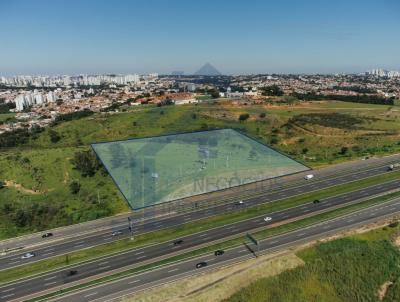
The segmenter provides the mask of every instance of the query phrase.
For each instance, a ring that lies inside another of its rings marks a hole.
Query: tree
[[[272,86],[267,86],[262,88],[262,95],[267,96],[282,96],[284,93],[282,89],[279,86],[275,85],[270,85]]]
[[[89,151],[82,151],[80,152],[76,152],[74,155],[74,159],[73,157],[72,162],[77,170],[80,171],[82,176],[85,177],[89,176],[89,177],[93,176],[100,167],[100,165],[93,153]]]
[[[57,143],[61,138],[57,132],[51,129],[50,131],[49,129],[48,135],[49,133],[50,141],[53,143]]]
[[[76,194],[79,193],[81,186],[79,182],[77,181],[72,181],[70,184],[70,190],[72,194]]]
[[[216,90],[212,90],[210,94],[213,99],[219,98],[219,92]]]
[[[348,147],[344,147],[346,146],[342,147],[339,153],[339,154],[344,155],[348,152]]]
[[[261,118],[265,118],[266,117],[266,113],[262,112],[264,113],[260,113],[259,117]]]
[[[5,182],[1,181],[0,182],[0,189],[4,188],[5,186]]]
[[[245,121],[246,120],[251,116],[247,113],[242,113],[244,114],[240,114],[239,119],[238,117],[239,121]]]

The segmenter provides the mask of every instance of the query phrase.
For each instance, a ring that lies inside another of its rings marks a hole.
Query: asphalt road
[[[396,180],[380,184],[359,190],[320,200],[316,205],[312,202],[288,209],[271,213],[267,215],[273,219],[269,222],[264,221],[265,215],[234,223],[184,237],[182,237],[183,243],[179,245],[175,245],[171,242],[167,242],[130,251],[113,256],[105,257],[95,261],[41,276],[0,287],[0,301],[5,301],[22,297],[93,276],[132,265],[137,264],[180,251],[186,250],[212,241],[224,239],[237,234],[250,231],[264,226],[267,227],[283,221],[305,215],[311,215],[314,213],[356,201],[364,198],[400,188],[400,180]],[[67,275],[69,270],[77,270],[78,274],[68,277]]]
[[[136,235],[172,227],[208,217],[225,213],[239,210],[244,207],[249,207],[279,200],[321,189],[362,179],[380,174],[389,173],[386,165],[371,169],[365,170],[342,176],[320,180],[303,181],[303,185],[299,186],[290,187],[286,189],[256,196],[245,199],[243,205],[238,206],[233,202],[180,215],[136,225],[133,230],[133,234]],[[89,236],[64,241],[59,243],[55,242],[49,246],[39,246],[28,251],[34,252],[36,256],[28,259],[21,259],[22,253],[14,253],[7,256],[0,257],[0,270],[19,266],[56,256],[87,248],[125,238],[131,236],[126,224],[124,229],[120,229],[121,234],[117,236],[113,236],[109,230],[103,230],[93,233]]]
[[[45,239],[40,238],[42,233],[37,233],[0,241],[0,251],[7,248],[11,248],[37,246],[41,245],[42,247],[55,245],[63,241],[67,241],[87,237],[91,235],[96,236],[100,234],[110,233],[114,230],[122,228],[126,229],[128,225],[127,220],[128,214],[122,214],[117,216],[100,219],[80,224],[73,225],[50,230],[55,236]],[[200,196],[194,196],[194,198],[201,199],[200,204],[212,203],[216,200],[222,200],[242,198],[251,195],[286,189],[290,186],[295,186],[304,184],[304,175],[310,172],[303,172],[293,175],[285,176],[265,181],[233,188],[229,190],[220,191]],[[353,173],[360,170],[370,169],[379,166],[386,166],[391,163],[400,162],[400,154],[396,154],[380,158],[371,158],[367,160],[358,160],[339,164],[318,170],[312,172],[316,176],[314,181],[330,178],[343,174]],[[148,216],[153,213],[138,213],[138,218],[142,219],[151,220]],[[170,215],[179,213],[171,212]]]
[[[115,282],[102,285],[60,298],[53,301],[66,302],[110,301],[121,296],[144,290],[151,287],[199,273],[243,259],[254,257],[247,247],[240,246],[226,251],[223,256],[215,256],[211,254],[175,264],[169,266],[132,276]],[[288,233],[261,241],[260,252],[264,253],[285,248],[308,240],[319,238],[338,231],[371,221],[377,220],[386,216],[400,213],[400,198],[393,201],[366,209],[322,223]],[[206,268],[197,269],[196,264],[203,261],[208,263]],[[255,246],[249,244],[251,249],[256,250]]]

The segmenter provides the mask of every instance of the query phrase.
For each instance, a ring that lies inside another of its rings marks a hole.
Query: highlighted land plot
[[[93,149],[108,171],[132,209],[138,209],[169,201],[175,200],[250,183],[308,170],[309,168],[294,160],[232,129],[215,130],[162,136],[92,144]]]

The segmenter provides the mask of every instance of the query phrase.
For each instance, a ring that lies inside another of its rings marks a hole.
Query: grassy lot
[[[3,122],[8,121],[6,120],[11,119],[15,117],[15,113],[0,113],[0,125]]]
[[[326,243],[319,244],[311,248],[299,252],[298,256],[305,261],[305,265],[286,271],[275,277],[260,279],[244,289],[239,291],[224,301],[228,302],[245,301],[251,302],[268,301],[330,301],[335,302],[344,301],[379,301],[378,296],[381,292],[381,301],[392,302],[400,300],[400,251],[391,242],[394,237],[399,235],[400,230],[398,226],[387,227],[364,234],[341,239]]]
[[[314,167],[351,159],[369,154],[385,154],[400,151],[400,128],[398,107],[390,108],[386,106],[329,101],[325,102],[299,103],[293,105],[243,104],[227,101],[220,101],[178,106],[166,106],[160,108],[145,106],[117,114],[103,113],[79,120],[62,123],[52,128],[61,138],[56,144],[50,141],[49,128],[23,146],[0,151],[0,181],[7,181],[8,185],[0,191],[0,239],[112,215],[129,209],[109,176],[99,171],[92,177],[83,177],[71,163],[71,159],[78,150],[89,150],[90,143],[216,128],[236,128],[290,155],[301,162]],[[76,194],[71,193],[70,184],[75,181],[80,184],[80,192]],[[249,113],[249,119],[240,123],[238,118],[241,113]]]
[[[0,283],[1,283],[63,267],[64,266],[79,263],[103,256],[145,246],[151,244],[163,242],[194,233],[221,226],[241,220],[263,215],[286,208],[307,203],[317,198],[323,198],[358,188],[366,187],[379,179],[381,180],[383,176],[378,176],[373,178],[361,181],[343,185],[313,193],[304,194],[300,196],[286,199],[281,201],[267,204],[237,212],[213,217],[197,221],[173,228],[163,230],[135,236],[135,240],[125,239],[95,247],[70,253],[67,260],[66,256],[59,256],[44,260],[31,264],[6,270],[0,271]],[[400,193],[394,193],[389,195],[346,207],[334,211],[313,216],[299,221],[270,228],[264,230],[254,234],[259,239],[285,232],[314,223],[324,219],[328,219],[340,214],[344,214],[352,210],[371,205],[377,202],[382,202],[392,197],[400,195]],[[211,247],[211,250],[215,248],[227,246],[241,243],[240,237],[237,241],[228,241],[217,247]],[[388,176],[398,177],[398,174],[384,175],[386,181]],[[198,254],[198,250],[193,253]]]

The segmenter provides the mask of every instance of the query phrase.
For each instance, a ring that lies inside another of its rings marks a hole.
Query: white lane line
[[[53,282],[46,283],[43,285],[47,286],[58,283],[55,281]]]
[[[203,237],[209,235],[206,233],[202,234],[200,234],[199,237]]]
[[[238,253],[242,253],[248,251],[245,249],[244,250],[240,250],[236,252]]]
[[[298,234],[297,237],[301,237],[305,235],[305,233],[300,233],[302,234]]]
[[[135,258],[138,260],[141,259],[146,258],[145,254],[144,256],[139,257]]]
[[[14,290],[16,288],[14,287],[12,288],[11,288],[3,290],[1,291],[3,292],[6,293],[4,292],[9,292]]]
[[[139,255],[145,253],[144,251],[140,251],[140,252],[135,253],[135,255]]]
[[[15,262],[10,262],[9,265],[11,265],[21,262],[19,261],[13,261]]]
[[[95,293],[91,293],[84,296],[86,298],[97,294],[97,292],[93,292]]]
[[[42,254],[42,256],[46,256],[54,254],[54,252],[47,252],[49,253]]]
[[[100,266],[99,269],[106,269],[110,268],[110,266]]]
[[[136,280],[134,280],[128,283],[129,284],[137,283],[138,282],[142,280],[138,279]]]
[[[176,268],[174,269],[168,270],[168,273],[177,271],[180,269]]]
[[[56,278],[58,276],[54,276],[44,279],[44,281],[48,281]]]
[[[99,263],[99,266],[104,266],[102,265],[108,264],[108,261],[104,261],[106,262]]]
[[[274,240],[276,241],[271,241],[270,244],[274,244],[279,242],[279,240]]]
[[[4,295],[6,296],[1,296],[1,298],[5,298],[10,297],[15,295],[13,292],[12,294]]]

